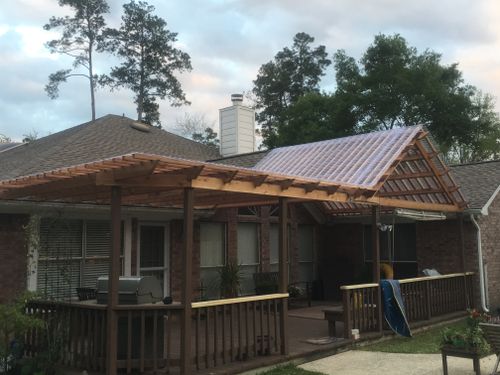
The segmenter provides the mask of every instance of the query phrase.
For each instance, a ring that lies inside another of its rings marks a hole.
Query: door
[[[170,295],[169,282],[169,256],[168,237],[169,233],[167,224],[151,224],[140,224],[138,253],[139,263],[139,276],[154,276],[159,280],[162,286],[164,295]]]

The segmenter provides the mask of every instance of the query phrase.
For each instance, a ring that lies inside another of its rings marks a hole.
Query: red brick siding
[[[20,215],[0,214],[0,303],[4,303],[15,297],[18,293],[26,288],[27,266],[27,250],[25,238],[25,232],[23,228],[27,223],[29,219],[27,215]]]
[[[319,278],[323,281],[324,295],[325,299],[330,300],[340,299],[340,293],[339,286],[352,283],[359,277],[364,265],[363,252],[363,224],[337,224],[332,226],[324,227],[322,231],[324,244],[318,256],[318,264]]]
[[[269,216],[269,207],[263,207],[258,210],[259,214],[255,217],[245,216],[238,216],[238,210],[233,208],[217,210],[213,217],[203,220],[217,221],[226,223],[227,256],[228,260],[237,262],[237,226],[238,222],[255,222],[259,224],[260,236],[260,253],[261,264],[260,268],[263,270],[269,270],[270,247],[269,244],[269,230],[271,222],[277,222],[277,218]],[[170,247],[171,251],[170,270],[170,275],[171,295],[175,300],[179,300],[181,296],[182,277],[183,273],[182,260],[182,220],[176,220],[171,222],[170,233],[171,240]],[[291,270],[290,281],[298,281],[298,245],[296,236],[297,232],[298,223],[313,223],[312,219],[306,211],[296,205],[290,205],[291,247]],[[193,298],[199,297],[200,277],[200,253],[199,230],[199,222],[195,222],[195,233],[193,253]]]

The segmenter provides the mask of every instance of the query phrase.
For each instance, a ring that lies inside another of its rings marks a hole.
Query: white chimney
[[[246,153],[255,151],[255,110],[251,108],[242,105],[243,98],[243,94],[231,94],[231,100],[233,105],[219,110],[220,150],[223,157],[239,154]]]

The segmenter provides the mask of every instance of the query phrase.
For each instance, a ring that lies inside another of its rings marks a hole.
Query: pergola
[[[191,359],[190,350],[191,314],[192,292],[193,214],[195,209],[257,205],[279,204],[279,268],[280,274],[279,289],[281,293],[287,293],[287,203],[292,202],[322,202],[331,210],[354,209],[360,205],[372,207],[374,224],[377,219],[377,209],[382,206],[446,212],[461,212],[465,204],[463,198],[453,180],[427,137],[427,133],[422,130],[415,133],[411,140],[394,156],[370,167],[383,169],[380,179],[371,186],[337,182],[333,178],[325,179],[275,172],[270,168],[242,168],[218,163],[202,162],[142,153],[134,153],[4,181],[0,181],[0,200],[19,200],[101,204],[111,206],[112,242],[107,334],[107,368],[109,374],[116,374],[118,283],[119,277],[121,206],[126,205],[157,207],[182,207],[184,216],[183,245],[183,262],[181,348],[181,369],[183,373],[190,373]],[[374,282],[378,282],[380,261],[377,228],[373,225]],[[288,352],[286,339],[280,348],[283,355]],[[286,329],[286,318],[281,322]]]

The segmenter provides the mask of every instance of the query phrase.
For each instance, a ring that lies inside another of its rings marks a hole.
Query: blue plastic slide
[[[412,337],[411,331],[406,316],[403,299],[401,293],[399,280],[383,279],[380,283],[382,295],[384,314],[385,319],[391,329],[398,334],[407,337]]]

